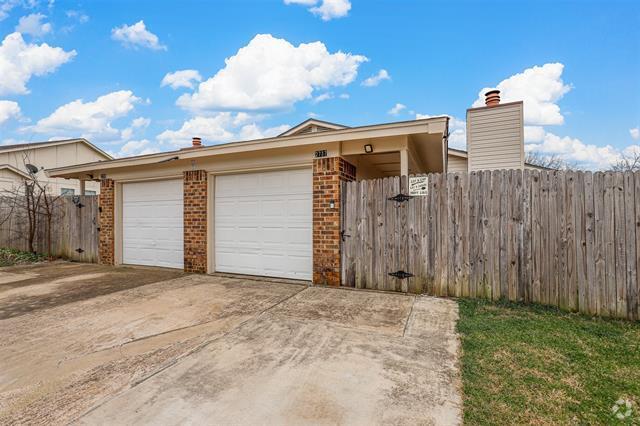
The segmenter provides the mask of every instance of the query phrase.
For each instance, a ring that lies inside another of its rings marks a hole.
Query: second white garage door
[[[183,269],[183,183],[181,179],[131,183],[122,184],[123,218],[123,263],[127,264],[157,266]]]
[[[215,181],[215,267],[217,271],[224,272],[309,280],[312,276],[312,174],[310,169],[295,170],[216,176]]]

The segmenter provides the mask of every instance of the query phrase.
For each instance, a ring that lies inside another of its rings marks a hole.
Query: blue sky
[[[271,136],[311,116],[348,125],[361,125],[445,114],[453,116],[451,145],[464,148],[464,110],[477,102],[482,88],[499,87],[503,92],[503,100],[525,99],[526,149],[557,156],[590,168],[603,168],[640,146],[640,1],[504,1],[490,2],[468,1],[333,0],[189,1],[92,1],[0,0],[0,144],[83,136],[117,156],[168,150],[189,144],[191,136],[201,136],[207,145],[235,140]]]

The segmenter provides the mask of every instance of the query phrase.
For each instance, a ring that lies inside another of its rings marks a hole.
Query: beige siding
[[[499,169],[522,169],[524,165],[523,105],[521,101],[492,107],[475,108],[467,111],[467,143],[469,158],[469,171]]]
[[[449,154],[448,157],[448,164],[447,171],[452,173],[459,172],[468,172],[468,161],[466,158],[455,155]]]
[[[0,152],[0,164],[8,164],[27,173],[25,163],[30,163],[40,168],[48,169],[108,159],[82,142],[73,143],[36,147],[31,147],[30,149],[6,152]],[[53,194],[60,194],[62,188],[74,189],[76,195],[80,193],[80,184],[78,180],[72,179],[48,178],[44,170],[38,173],[39,181],[47,185]],[[13,187],[11,180],[19,184],[23,178],[13,173],[3,177],[0,191],[9,190]],[[99,183],[87,181],[85,189],[89,191],[99,192]]]

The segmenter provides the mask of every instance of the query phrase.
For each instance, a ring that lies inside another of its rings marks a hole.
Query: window
[[[85,195],[96,195],[96,191],[89,190],[85,190]]]
[[[64,196],[71,196],[75,195],[75,191],[74,189],[66,188],[61,188],[61,195]]]

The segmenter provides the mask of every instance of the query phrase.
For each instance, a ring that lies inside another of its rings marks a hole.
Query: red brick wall
[[[101,264],[114,265],[114,210],[115,206],[114,191],[114,181],[110,179],[102,179],[100,186],[100,192],[98,201],[100,210],[99,217],[99,224],[100,228],[99,237],[99,261]]]
[[[313,166],[313,284],[321,284],[339,286],[341,282],[341,239],[340,235],[341,227],[341,182],[355,180],[356,167],[339,157],[314,159]],[[334,208],[329,207],[332,199],[334,203]]]
[[[193,171],[185,171],[183,175],[184,207],[184,270],[187,272],[200,273],[207,273],[207,173],[203,170],[197,170]]]

